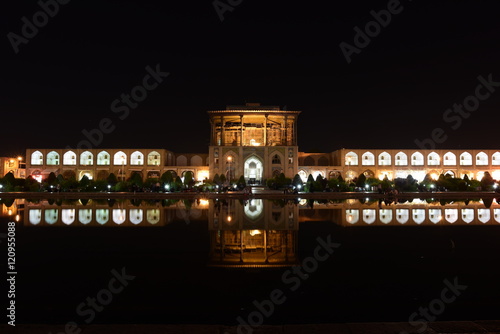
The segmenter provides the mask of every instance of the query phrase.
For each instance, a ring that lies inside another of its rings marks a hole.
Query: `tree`
[[[128,181],[134,185],[139,186],[137,187],[142,187],[143,183],[142,177],[140,173],[135,172],[134,171]]]
[[[192,171],[187,171],[184,175],[184,186],[189,189],[191,189],[194,184],[194,180],[193,173]]]
[[[182,188],[182,181],[180,177],[178,176],[176,176],[175,181],[174,180],[173,185],[174,191],[180,191]]]
[[[292,185],[297,188],[300,185],[302,188],[303,183],[301,178],[299,174],[295,174],[295,175],[292,181]]]
[[[213,177],[213,182],[215,185],[219,185],[221,184],[221,180],[219,174],[215,174],[214,179]]]
[[[106,180],[108,184],[113,185],[111,186],[115,186],[118,182],[118,180],[115,174],[114,173],[110,173],[107,178]]]
[[[490,191],[493,189],[494,181],[492,177],[489,172],[486,171],[480,182],[481,183],[481,187],[483,191]]]
[[[79,182],[79,187],[84,190],[88,190],[88,189],[90,185],[90,181],[87,175],[84,175]]]
[[[366,181],[366,177],[363,172],[362,174],[360,174],[356,182],[356,186],[359,187],[363,187],[364,189]]]
[[[246,183],[245,179],[243,175],[241,175],[238,180],[237,182],[237,186],[240,190],[246,187]]]
[[[174,180],[173,176],[171,171],[167,171],[162,174],[160,179],[164,184],[168,184],[170,185]]]
[[[58,182],[57,182],[58,180],[54,172],[51,172],[47,178],[46,181],[47,184],[51,186],[55,186]]]
[[[13,173],[9,172],[4,176],[4,178],[2,180],[3,183],[7,185],[7,184],[9,185],[14,186],[15,182],[15,177]]]

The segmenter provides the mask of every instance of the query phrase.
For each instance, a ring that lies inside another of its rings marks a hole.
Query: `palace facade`
[[[213,178],[215,174],[223,174],[229,179],[238,179],[242,174],[248,184],[261,184],[267,179],[283,173],[291,178],[298,173],[304,181],[311,174],[315,177],[320,174],[326,178],[334,178],[340,176],[347,180],[355,178],[361,174],[382,179],[386,176],[390,179],[411,175],[420,182],[428,174],[435,178],[442,174],[449,174],[461,178],[465,175],[472,179],[481,179],[486,171],[490,172],[494,179],[500,180],[500,151],[475,149],[471,150],[459,150],[375,149],[341,149],[328,153],[311,153],[299,152],[297,130],[299,111],[284,110],[277,106],[262,106],[256,103],[248,103],[243,106],[228,106],[222,110],[208,111],[211,129],[208,153],[190,154],[175,153],[166,149],[111,149],[97,148],[89,150],[57,149],[27,149],[26,154],[27,163],[25,175],[30,175],[40,181],[45,178],[52,172],[68,177],[80,179],[85,175],[91,179],[106,179],[110,173],[114,173],[118,179],[127,179],[134,173],[138,173],[144,178],[156,178],[168,170],[182,177],[187,172],[193,172],[196,180],[200,181]]]

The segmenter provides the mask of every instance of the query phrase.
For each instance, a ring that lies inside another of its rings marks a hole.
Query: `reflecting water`
[[[2,201],[0,215],[4,234],[7,221],[16,221],[16,245],[19,268],[17,301],[19,306],[19,321],[27,323],[65,323],[69,321],[84,322],[74,309],[89,296],[95,296],[107,283],[111,269],[125,268],[137,278],[106,310],[96,315],[95,323],[210,323],[237,324],[237,316],[244,317],[253,310],[253,301],[268,299],[270,292],[277,288],[287,292],[287,302],[277,308],[266,324],[295,323],[381,321],[407,321],[411,314],[440,295],[444,280],[456,278],[469,287],[437,320],[474,320],[495,318],[500,312],[500,294],[497,283],[500,278],[495,266],[500,260],[500,206],[496,200],[414,200],[397,203],[369,199],[336,201],[328,200],[197,200],[150,201],[128,200],[33,201],[23,200]],[[304,266],[305,260],[314,257],[320,240],[329,239],[341,245],[328,259],[319,263],[301,282],[300,288],[292,291],[283,276],[293,266]]]
[[[329,221],[341,226],[440,225],[479,225],[500,223],[500,206],[496,201],[470,200],[453,201],[423,200],[417,199],[397,203],[366,199],[361,201],[356,199],[346,200],[337,202],[304,200],[296,201],[255,199],[248,201],[230,200],[174,200],[149,202],[122,200],[93,200],[52,203],[45,201],[34,202],[18,200],[11,204],[1,204],[2,217],[8,217],[25,225],[56,226],[60,225],[117,226],[163,226],[179,219],[208,221],[211,230],[240,230],[259,229],[282,230],[297,230],[299,222],[314,221]]]

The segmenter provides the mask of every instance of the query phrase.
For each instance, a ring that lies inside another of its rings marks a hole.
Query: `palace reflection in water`
[[[413,226],[500,225],[500,205],[494,199],[452,201],[415,199],[398,203],[393,203],[367,199],[352,199],[341,201],[326,200],[322,201],[304,200],[295,201],[254,199],[250,200],[162,200],[157,201],[115,200],[102,200],[46,201],[32,202],[19,199],[1,205],[2,220],[7,219],[18,222],[26,227],[37,226],[84,227],[88,226],[133,228],[134,227],[160,227],[175,223],[197,223],[206,224],[209,235],[209,262],[210,266],[229,267],[271,267],[288,266],[300,263],[297,255],[298,243],[298,232],[300,224],[315,221],[335,224],[344,227],[381,226]]]

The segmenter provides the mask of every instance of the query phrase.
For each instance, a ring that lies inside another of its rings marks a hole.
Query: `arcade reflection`
[[[500,206],[497,199],[458,200],[411,199],[397,203],[367,198],[360,200],[356,199],[340,200],[275,200],[253,199],[249,200],[227,199],[203,200],[205,199],[144,201],[138,200],[43,200],[35,202],[21,199],[0,201],[0,221],[15,221],[27,228],[36,226],[87,227],[113,228],[158,227],[177,224],[198,223],[201,228],[206,229],[209,236],[209,265],[216,267],[257,268],[289,266],[300,262],[297,255],[299,225],[315,221],[343,228],[395,226],[403,227],[434,226],[500,225]],[[176,233],[176,229],[172,228],[170,233]]]
[[[299,263],[296,256],[297,248],[298,214],[298,206],[292,202],[274,201],[266,201],[262,199],[252,199],[248,201],[237,201],[233,200],[225,201],[216,200],[209,208],[208,216],[210,237],[210,265],[222,267],[243,267],[252,268],[289,266]]]
[[[130,200],[71,200],[51,201],[43,200],[35,202],[22,199],[0,200],[0,217],[29,226],[101,226],[106,227],[131,226],[164,226],[179,221],[208,223],[208,231],[215,233],[214,242],[219,244],[214,250],[221,249],[222,253],[238,251],[250,252],[258,248],[265,249],[286,247],[276,239],[294,237],[293,231],[297,231],[300,223],[315,221],[331,222],[341,226],[367,226],[480,225],[500,223],[500,199],[453,200],[421,199],[406,200],[398,203],[366,198],[361,200],[356,199],[340,200],[267,200],[262,199],[240,200],[235,199],[195,200],[162,200],[152,201]],[[257,248],[255,243],[258,239],[263,241]]]

